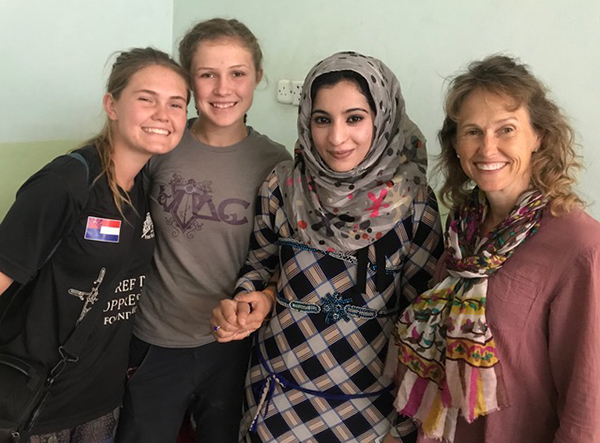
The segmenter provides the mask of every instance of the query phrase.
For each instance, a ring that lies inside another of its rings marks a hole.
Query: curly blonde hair
[[[583,202],[575,193],[572,188],[576,181],[574,173],[581,168],[579,157],[575,151],[574,132],[561,110],[548,96],[548,89],[531,73],[526,65],[519,63],[516,59],[503,55],[492,55],[481,61],[475,61],[470,64],[465,72],[451,79],[445,102],[446,116],[442,127],[438,134],[441,150],[435,170],[444,173],[444,182],[440,192],[442,203],[455,210],[466,201],[474,185],[462,169],[455,152],[458,119],[462,106],[471,93],[480,90],[510,98],[514,104],[514,111],[522,106],[528,110],[532,126],[541,139],[541,144],[537,152],[533,154],[531,162],[531,185],[540,191],[548,199],[551,213],[556,216],[568,213],[576,206],[583,206]]]

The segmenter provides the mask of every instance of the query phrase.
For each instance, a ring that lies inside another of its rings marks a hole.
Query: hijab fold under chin
[[[424,136],[419,129],[407,116],[399,82],[390,69],[377,59],[351,52],[341,52],[333,55],[318,63],[307,75],[303,87],[298,119],[298,140],[296,144],[294,165],[282,164],[277,167],[278,178],[284,200],[284,207],[289,219],[294,221],[299,240],[312,247],[327,251],[351,252],[361,249],[376,241],[392,229],[407,214],[418,191],[426,185],[427,156]],[[375,105],[374,132],[372,145],[364,160],[355,168],[346,172],[334,172],[318,154],[311,137],[310,126],[312,105],[310,91],[314,80],[321,75],[335,71],[354,71],[366,80]]]

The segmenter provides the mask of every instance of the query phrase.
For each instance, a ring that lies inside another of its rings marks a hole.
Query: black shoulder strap
[[[68,155],[76,159],[81,163],[83,164],[86,170],[86,176],[88,183],[89,181],[89,166],[87,161],[86,160],[80,153],[76,152],[70,152]]]
[[[84,157],[80,154],[76,152],[71,152],[67,154],[67,155],[76,159],[85,166],[86,174],[86,180],[88,184],[88,189],[90,184],[90,175],[89,166],[87,162]],[[50,252],[40,267],[40,269],[47,263],[58,248],[62,241],[61,237],[56,244]],[[74,228],[79,218],[80,217],[76,217],[74,224],[67,232],[67,234],[71,232]],[[86,203],[87,201],[87,193],[86,195]],[[86,204],[84,201],[84,209]]]
[[[94,322],[93,320],[99,316],[102,310],[98,309],[94,310],[92,304],[92,309],[79,321],[76,323],[75,328],[68,339],[59,349],[63,362],[70,361],[76,361],[83,347],[88,335],[91,331],[91,326]],[[88,184],[88,193],[89,195],[90,175],[90,168],[88,163],[84,156],[78,152],[69,152],[68,155],[76,159],[85,167],[86,173],[86,177]],[[70,233],[74,229],[75,225],[80,219],[76,216],[74,224],[67,232]],[[63,239],[60,239],[51,254],[57,249]],[[85,209],[87,201],[87,195],[83,207]]]
[[[82,336],[87,336],[91,330],[89,326],[93,323],[92,319],[97,315],[88,315],[96,312],[101,312],[101,309],[92,310],[76,325],[69,338],[59,349],[63,362],[76,360],[83,347],[83,343]],[[84,156],[77,152],[71,152],[67,155],[76,159],[85,166],[86,174],[86,179],[88,183],[88,194],[86,194],[86,202],[84,202],[83,207],[85,209],[89,192],[90,176],[90,171],[88,163]],[[44,261],[40,268],[44,266],[48,262],[60,245],[63,239],[59,239],[54,247]],[[79,220],[79,215],[71,226],[66,232],[68,233],[65,236],[72,232],[76,224]],[[69,358],[65,358],[65,349]],[[88,329],[87,334],[85,329]]]
[[[61,360],[53,370],[55,378],[61,372],[56,372],[57,367],[63,366],[66,362],[74,362],[78,361],[79,357],[87,342],[88,338],[102,314],[101,303],[97,301],[91,305],[90,310],[79,320],[71,334],[65,343],[59,347],[59,352],[61,356]],[[117,281],[123,276],[123,270],[113,278]]]
[[[57,366],[63,365],[69,361],[77,361],[97,320],[102,316],[102,309],[99,307],[94,308],[95,305],[100,305],[100,303],[93,303],[91,308],[76,324],[74,329],[68,339],[59,349],[62,359]],[[85,166],[88,179],[88,189],[93,179],[90,175],[90,167],[85,157],[77,152],[72,152],[68,154],[75,158]],[[124,272],[120,271],[114,278],[118,280]]]
[[[69,362],[78,362],[80,354],[91,331],[95,320],[101,316],[102,310],[98,308],[94,309],[92,304],[92,309],[76,324],[74,329],[67,341],[58,349],[61,356],[60,360],[50,371],[47,377],[45,386],[44,393],[33,411],[25,427],[26,431],[30,431],[38,417],[40,412],[49,396],[50,389],[53,385],[56,379],[64,369]],[[83,205],[84,211],[87,203],[90,185],[91,185],[89,164],[83,155],[77,152],[71,152],[68,155],[76,159],[85,166],[88,185],[87,188],[86,200]],[[51,252],[44,262],[43,266],[51,257],[57,249],[63,239],[61,238]],[[76,224],[79,220],[79,216],[75,218],[73,226],[67,231],[67,235],[74,230]]]

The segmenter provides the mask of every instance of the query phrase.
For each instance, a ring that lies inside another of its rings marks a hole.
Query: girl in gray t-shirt
[[[155,225],[157,246],[136,317],[130,359],[131,377],[127,385],[117,438],[121,442],[174,442],[186,411],[191,409],[196,423],[198,441],[237,442],[244,380],[248,363],[250,344],[248,339],[226,344],[215,343],[209,323],[212,310],[221,300],[232,297],[238,273],[247,255],[258,188],[277,163],[292,158],[285,148],[245,124],[245,116],[252,103],[254,90],[262,77],[262,54],[255,37],[243,24],[235,20],[212,19],[198,24],[185,35],[179,47],[181,64],[190,72],[198,118],[190,120],[181,143],[172,153],[161,157],[148,166],[151,185],[151,212]]]

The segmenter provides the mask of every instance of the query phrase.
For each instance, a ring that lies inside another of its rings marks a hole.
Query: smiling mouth
[[[348,157],[352,154],[353,150],[345,150],[343,151],[328,151],[329,155],[334,158],[339,160],[344,159]]]
[[[158,128],[147,127],[143,127],[142,130],[147,133],[150,134],[155,134],[167,136],[172,132],[169,131],[164,129]]]
[[[485,171],[495,171],[501,169],[507,165],[509,163],[505,162],[496,162],[492,163],[475,163],[476,167],[480,170]]]
[[[232,107],[236,105],[236,102],[233,102],[229,103],[210,103],[212,107],[219,109],[227,109]]]

